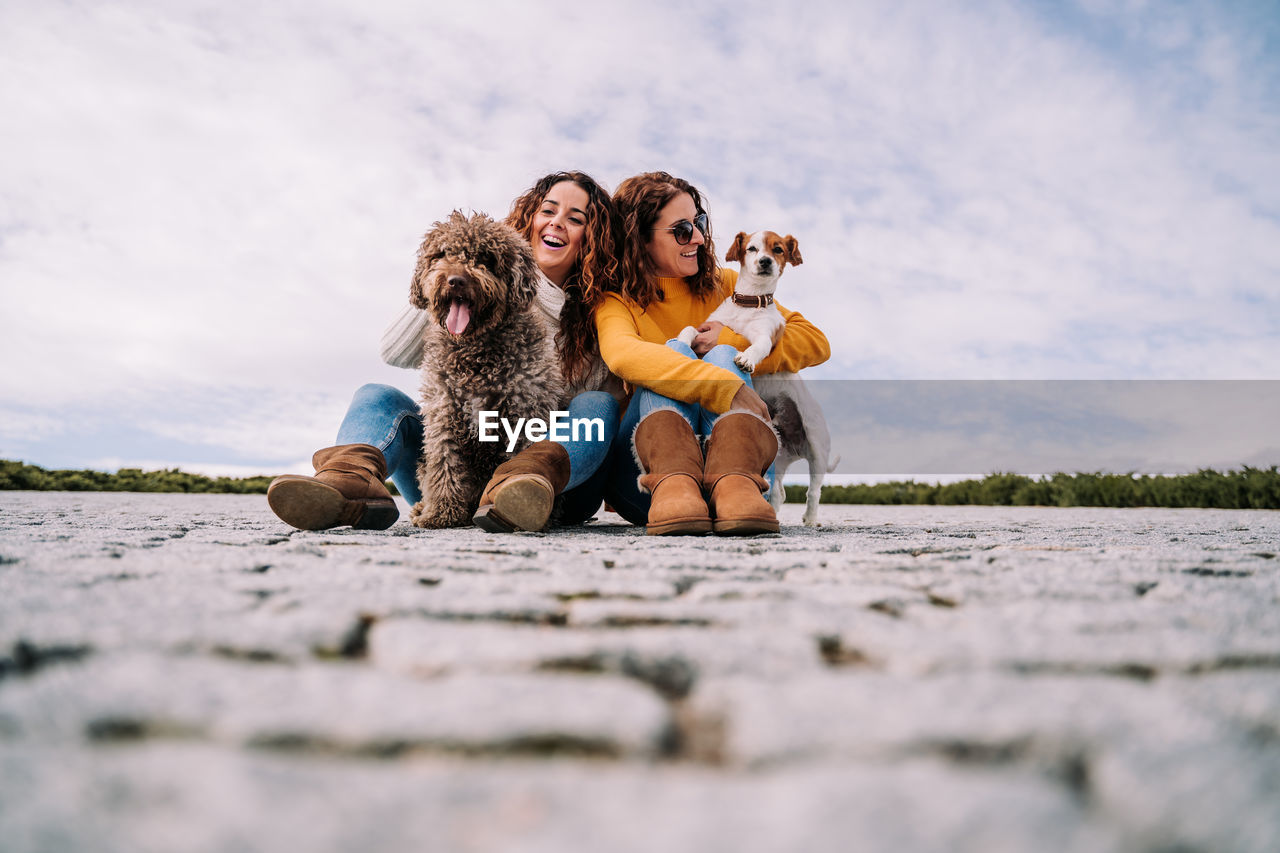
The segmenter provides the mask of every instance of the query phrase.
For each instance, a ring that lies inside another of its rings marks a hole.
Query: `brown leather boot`
[[[399,512],[385,484],[386,460],[379,448],[365,444],[349,444],[322,449],[313,455],[314,477],[285,475],[275,478],[268,488],[268,503],[277,516],[293,527],[306,530],[323,530],[346,525],[359,529],[387,529],[397,520]]]
[[[700,444],[689,423],[676,410],[664,409],[647,414],[636,428],[633,439],[634,449],[643,472],[639,480],[640,489],[652,495],[646,528],[646,535],[705,534],[713,528],[701,487],[703,460]]]
[[[482,494],[479,506],[472,523],[488,532],[541,531],[548,523],[556,495],[563,491],[570,477],[570,461],[566,449],[556,442],[547,440],[534,443],[512,458],[498,466]]]
[[[763,476],[778,453],[778,439],[771,426],[755,415],[746,412],[734,411],[721,416],[713,427],[707,443],[705,468],[702,483],[709,497],[709,503],[714,519],[714,533],[728,535],[747,535],[779,531],[779,523],[772,507],[762,494],[769,486]]]

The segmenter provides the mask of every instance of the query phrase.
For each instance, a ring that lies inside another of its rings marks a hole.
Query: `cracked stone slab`
[[[375,623],[368,635],[368,659],[372,665],[403,673],[431,676],[453,672],[524,672],[546,670],[620,673],[643,679],[648,672],[660,673],[666,668],[687,671],[690,685],[698,678],[751,673],[773,678],[823,667],[817,644],[810,637],[794,632],[770,630],[708,631],[693,627],[649,627],[626,630],[594,630],[472,623],[444,623],[433,620],[402,618]]]
[[[944,753],[968,744],[976,756],[991,755],[994,764],[1009,750],[1053,757],[1140,740],[1156,750],[1181,743],[1198,743],[1232,736],[1219,717],[1199,711],[1172,691],[1122,678],[1045,676],[1030,678],[1001,673],[954,673],[924,678],[870,671],[839,669],[780,680],[739,677],[702,680],[684,709],[693,737],[704,739],[693,748],[726,762],[753,766],[779,764],[834,754],[879,760],[920,751]]]
[[[241,746],[358,754],[415,749],[488,753],[558,750],[616,756],[651,756],[660,753],[669,729],[668,707],[648,688],[628,680],[605,677],[582,679],[556,673],[495,675],[464,673],[441,679],[415,679],[350,663],[311,664],[306,666],[248,665],[219,659],[121,655],[60,667],[37,678],[10,681],[0,693],[0,729],[13,738],[35,742],[125,742],[153,738],[196,739]]]
[[[26,782],[6,799],[13,806],[0,812],[0,834],[14,851],[87,849],[149,853],[251,849],[495,850],[548,853],[570,850],[648,851],[652,849],[774,853],[779,850],[847,851],[852,839],[863,850],[945,850],[999,853],[1038,849],[1103,853],[1125,849],[1123,836],[1089,817],[1081,806],[1032,773],[970,773],[933,759],[913,759],[891,766],[791,768],[727,778],[701,768],[675,765],[470,760],[429,757],[409,762],[354,761],[227,751],[205,744],[145,745],[90,755],[72,750],[0,749],[0,778]]]
[[[702,681],[682,712],[687,749],[712,761],[749,767],[789,766],[813,760],[896,763],[912,756],[935,756],[970,768],[1019,768],[1056,784],[1101,815],[1135,845],[1157,849],[1267,850],[1280,838],[1280,812],[1273,807],[1280,784],[1280,742],[1273,729],[1253,725],[1260,714],[1271,724],[1276,718],[1275,692],[1280,676],[1232,674],[1231,678],[1251,681],[1242,703],[1220,695],[1207,700],[1205,695],[1224,684],[1221,677],[1202,687],[1189,678],[1146,684],[1121,679],[952,675],[921,679],[873,673],[838,673],[779,682],[734,678]],[[1186,702],[1188,691],[1200,693],[1199,701]]]
[[[475,530],[291,531],[271,515],[262,496],[3,493],[0,497],[0,845],[8,849],[244,849],[271,837],[290,847],[420,849],[448,836],[458,849],[780,849],[887,849],[1273,850],[1280,741],[1280,513],[1240,511],[823,506],[821,529],[799,526],[800,506],[784,506],[782,536],[656,539],[608,514],[578,530],[502,536]],[[298,816],[290,830],[277,829],[276,815]]]
[[[842,648],[857,652],[858,659],[886,669],[927,673],[959,669],[1001,669],[1030,673],[1110,673],[1146,679],[1169,673],[1193,673],[1245,667],[1280,668],[1280,609],[1262,599],[1236,596],[1212,606],[1179,600],[1159,605],[1146,599],[1112,602],[1051,602],[1036,598],[995,606],[915,607],[884,615],[897,618],[857,618],[832,631]]]

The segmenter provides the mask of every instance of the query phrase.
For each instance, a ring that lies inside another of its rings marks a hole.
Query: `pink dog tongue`
[[[470,321],[470,310],[468,305],[464,302],[455,300],[451,303],[448,315],[446,319],[446,327],[449,332],[454,335],[459,335],[463,333]]]

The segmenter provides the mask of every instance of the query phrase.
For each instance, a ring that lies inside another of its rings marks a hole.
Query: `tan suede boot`
[[[716,421],[707,442],[705,467],[702,483],[709,497],[709,503],[714,519],[714,533],[728,535],[747,535],[779,531],[779,523],[772,507],[762,494],[769,486],[763,476],[778,453],[778,439],[771,426],[752,413],[731,410]]]
[[[498,466],[482,494],[479,506],[472,523],[488,532],[541,531],[548,523],[556,495],[563,491],[570,477],[570,459],[564,447],[553,441],[540,441],[531,445],[512,458]]]
[[[306,530],[321,530],[347,525],[360,529],[387,529],[397,520],[399,512],[385,484],[386,460],[379,448],[366,444],[349,444],[322,449],[313,455],[314,477],[285,475],[275,478],[268,488],[268,503],[277,516],[293,527]]]
[[[635,452],[643,473],[638,480],[641,490],[652,494],[646,529],[646,535],[705,534],[713,528],[701,487],[703,460],[700,444],[689,423],[676,410],[664,409],[652,412],[643,418],[635,430],[633,441]]]

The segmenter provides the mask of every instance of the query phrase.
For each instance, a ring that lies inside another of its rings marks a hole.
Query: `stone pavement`
[[[385,533],[291,531],[270,515],[263,496],[0,493],[0,849],[7,851],[491,850],[554,851],[1075,850],[1278,851],[1280,834],[1280,512],[823,506],[824,528],[799,527],[800,506],[786,506],[781,537],[648,539],[613,515],[578,531],[497,536],[476,530],[418,531],[403,521]]]

